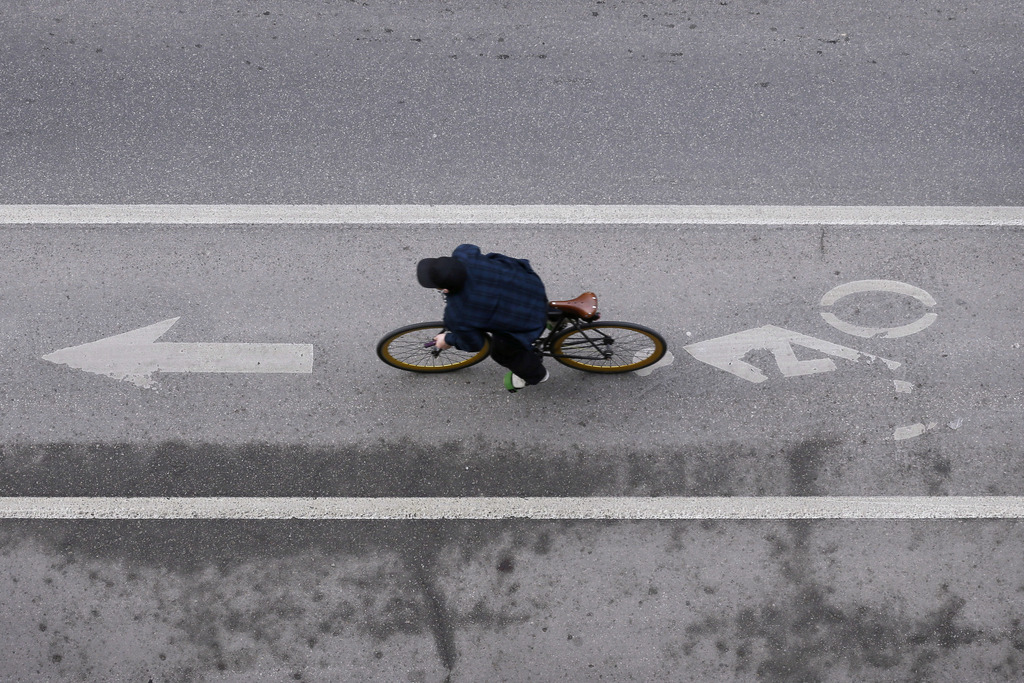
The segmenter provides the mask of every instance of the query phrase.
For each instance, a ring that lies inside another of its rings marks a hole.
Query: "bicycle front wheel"
[[[665,355],[668,346],[660,334],[648,328],[625,322],[601,322],[570,329],[552,342],[552,358],[566,366],[585,371],[603,373],[620,373],[634,371],[654,364]]]
[[[403,327],[390,332],[379,341],[376,347],[377,355],[382,361],[395,368],[414,372],[431,373],[450,372],[471,366],[484,360],[490,354],[490,340],[486,336],[483,348],[476,352],[464,352],[453,347],[445,350],[424,346],[444,330],[443,322],[437,321],[420,323]]]

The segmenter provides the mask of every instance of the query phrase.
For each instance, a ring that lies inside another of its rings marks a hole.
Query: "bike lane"
[[[591,443],[659,445],[822,433],[865,437],[872,447],[908,434],[899,428],[919,423],[950,431],[955,420],[980,419],[978,433],[999,439],[999,416],[1013,405],[1013,373],[1019,352],[1013,306],[1020,255],[1013,229],[690,227],[482,228],[462,227],[302,228],[286,226],[212,227],[7,229],[4,235],[9,257],[3,303],[8,442],[119,440],[148,444],[174,438],[222,444],[285,440],[292,434],[311,444],[357,443],[401,436],[434,442],[473,435],[501,439],[507,425],[528,418],[531,438],[562,448],[586,436]],[[446,253],[463,241],[530,257],[554,299],[597,290],[604,320],[629,320],[660,330],[669,342],[671,361],[641,376],[611,377],[576,372],[548,361],[556,379],[528,395],[545,397],[544,408],[500,391],[500,373],[490,362],[452,375],[418,376],[383,367],[371,353],[376,340],[394,326],[441,317],[442,301],[410,276],[419,257]],[[104,355],[126,355],[97,345],[98,366],[89,372],[67,350],[130,333],[168,355],[244,356],[257,348],[269,360],[235,359],[235,367],[220,367],[213,360],[158,360],[170,373],[102,366]],[[443,414],[480,415],[472,432],[432,411],[411,409],[426,399],[443,401]],[[166,420],[160,412],[173,407],[178,419]]]
[[[727,227],[723,228],[371,228],[341,231],[316,228],[189,228],[148,231],[71,228],[54,240],[51,228],[6,231],[4,430],[5,495],[508,495],[1020,495],[1021,473],[1013,455],[1020,440],[1019,233],[999,230]],[[63,596],[78,595],[85,615],[118,584],[138,585],[114,597],[147,624],[138,638],[165,658],[118,661],[169,672],[191,660],[210,672],[267,669],[316,677],[355,671],[381,676],[408,666],[428,681],[439,671],[469,681],[486,671],[580,674],[628,670],[663,679],[685,669],[695,676],[780,677],[788,670],[812,675],[838,665],[879,676],[954,663],[1009,668],[1020,579],[1010,558],[1020,542],[1017,522],[361,522],[264,522],[8,523],[5,532],[21,539],[11,566],[47,562]],[[414,262],[465,242],[530,258],[555,298],[597,290],[604,317],[647,324],[665,334],[675,361],[644,376],[601,377],[553,366],[552,382],[513,396],[500,389],[500,370],[488,363],[451,376],[422,377],[391,370],[372,356],[375,339],[396,325],[439,317],[440,300],[414,284]],[[156,374],[151,388],[47,362],[44,354],[178,317],[160,340],[178,343],[269,343],[313,345],[311,374]],[[119,622],[107,609],[75,626],[46,592],[46,573],[12,600],[42,598],[53,616],[18,632],[28,652],[42,643],[50,666],[75,667],[48,624],[63,622],[62,636],[95,644]],[[835,328],[821,313],[860,327],[895,329],[935,314],[934,322],[909,336],[864,338]],[[48,550],[51,540],[82,559],[71,567]],[[154,619],[144,607],[186,597]],[[892,283],[847,295],[849,282]],[[290,572],[303,588],[297,591],[281,578]],[[725,358],[739,374],[708,362]]]

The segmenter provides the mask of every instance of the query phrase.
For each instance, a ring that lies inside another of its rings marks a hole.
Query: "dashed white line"
[[[836,206],[814,205],[581,205],[525,204],[521,205],[405,204],[383,205],[365,204],[0,204],[0,224],[12,225],[35,224],[71,225],[94,224],[183,224],[198,225],[221,224],[317,224],[340,225],[413,224],[451,225],[455,224],[626,225],[830,225],[867,226],[1024,226],[1024,206]]]
[[[565,520],[781,520],[804,519],[890,520],[901,519],[1024,519],[1024,496],[958,496],[836,497],[814,496],[810,497],[395,497],[384,498],[324,497],[0,497],[0,519],[126,520],[163,519],[193,520],[214,519],[258,520],[302,519],[371,520],[486,520],[509,519]]]

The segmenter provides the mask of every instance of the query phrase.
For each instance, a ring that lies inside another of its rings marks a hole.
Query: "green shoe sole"
[[[513,383],[513,374],[510,370],[504,377],[503,381],[505,389],[512,393],[516,393],[518,390]]]

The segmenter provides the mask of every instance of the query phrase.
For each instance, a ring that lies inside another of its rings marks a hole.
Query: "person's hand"
[[[442,333],[434,337],[435,344],[437,349],[444,350],[452,347],[450,344],[446,343],[445,338],[446,333]]]

